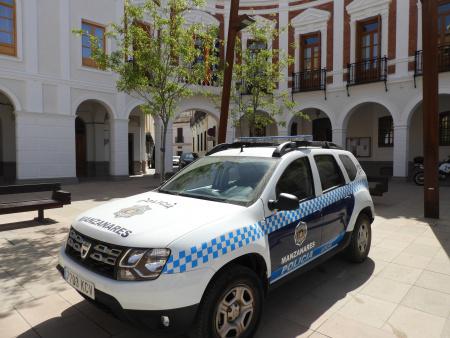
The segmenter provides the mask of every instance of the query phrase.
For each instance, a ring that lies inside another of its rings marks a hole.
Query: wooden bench
[[[368,179],[369,185],[369,190],[372,196],[381,196],[385,193],[388,192],[388,187],[389,181],[388,177],[381,177],[383,176],[377,177],[370,177],[369,175]]]
[[[47,209],[61,208],[65,205],[71,204],[71,193],[61,190],[61,183],[53,183],[45,184],[34,184],[18,185],[0,186],[0,195],[7,195],[31,193],[46,192],[52,192],[51,197],[49,198],[36,199],[6,202],[0,202],[0,214],[8,214],[33,211],[38,211],[38,217],[35,219],[39,222],[44,222],[44,210]]]

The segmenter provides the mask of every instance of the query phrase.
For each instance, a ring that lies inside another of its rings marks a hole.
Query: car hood
[[[104,242],[121,246],[149,248],[167,247],[172,242],[180,237],[205,225],[214,223],[245,209],[245,207],[230,204],[165,194],[154,191],[114,201],[92,209],[80,215],[72,225],[75,229],[85,235]]]

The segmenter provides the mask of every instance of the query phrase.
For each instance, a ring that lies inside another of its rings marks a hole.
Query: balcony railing
[[[388,72],[387,68],[388,58],[386,57],[379,58],[369,59],[354,63],[348,65],[347,91],[349,96],[349,92],[348,90],[350,86],[368,83],[379,82],[384,82],[385,86],[385,90],[387,91],[387,78]]]
[[[175,139],[175,143],[184,143],[184,137],[182,136],[176,136]]]
[[[442,45],[438,47],[438,72],[446,72],[450,71],[450,45]],[[414,81],[416,87],[416,77],[423,75],[423,50],[419,50],[415,52],[414,69]]]
[[[321,90],[325,92],[325,99],[326,97],[326,85],[327,69],[318,69],[316,70],[306,70],[301,72],[293,73],[292,76],[292,94],[301,92],[316,91]]]

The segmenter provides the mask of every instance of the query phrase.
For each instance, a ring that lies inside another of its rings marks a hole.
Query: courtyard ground
[[[388,195],[375,198],[377,216],[373,226],[373,241],[369,259],[364,264],[352,265],[339,256],[274,290],[267,299],[264,316],[257,337],[314,337],[346,337],[450,338],[450,187],[441,188],[441,221],[431,221],[422,219],[422,189],[409,183],[392,183]],[[0,216],[0,338],[19,337],[23,338],[102,337],[156,337],[151,334],[137,330],[96,309],[66,284],[56,270],[57,254],[72,220],[81,212],[110,200],[143,192],[157,186],[157,181],[146,177],[117,182],[90,182],[63,187],[73,195],[73,205],[45,212],[53,223],[38,227],[32,220],[36,213],[28,213]]]

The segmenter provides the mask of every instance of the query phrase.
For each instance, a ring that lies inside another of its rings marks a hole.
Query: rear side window
[[[346,170],[350,180],[353,181],[356,177],[357,173],[357,169],[354,163],[349,156],[345,155],[339,155],[339,157],[345,169]]]
[[[315,155],[314,158],[316,162],[319,173],[320,178],[323,192],[336,187],[341,186],[345,184],[345,180],[339,167],[333,155]]]
[[[276,188],[276,192],[277,198],[282,193],[286,193],[291,194],[302,200],[309,198],[314,196],[314,191],[312,174],[310,165],[309,161],[307,157],[303,157],[293,161],[285,170],[278,182]]]

